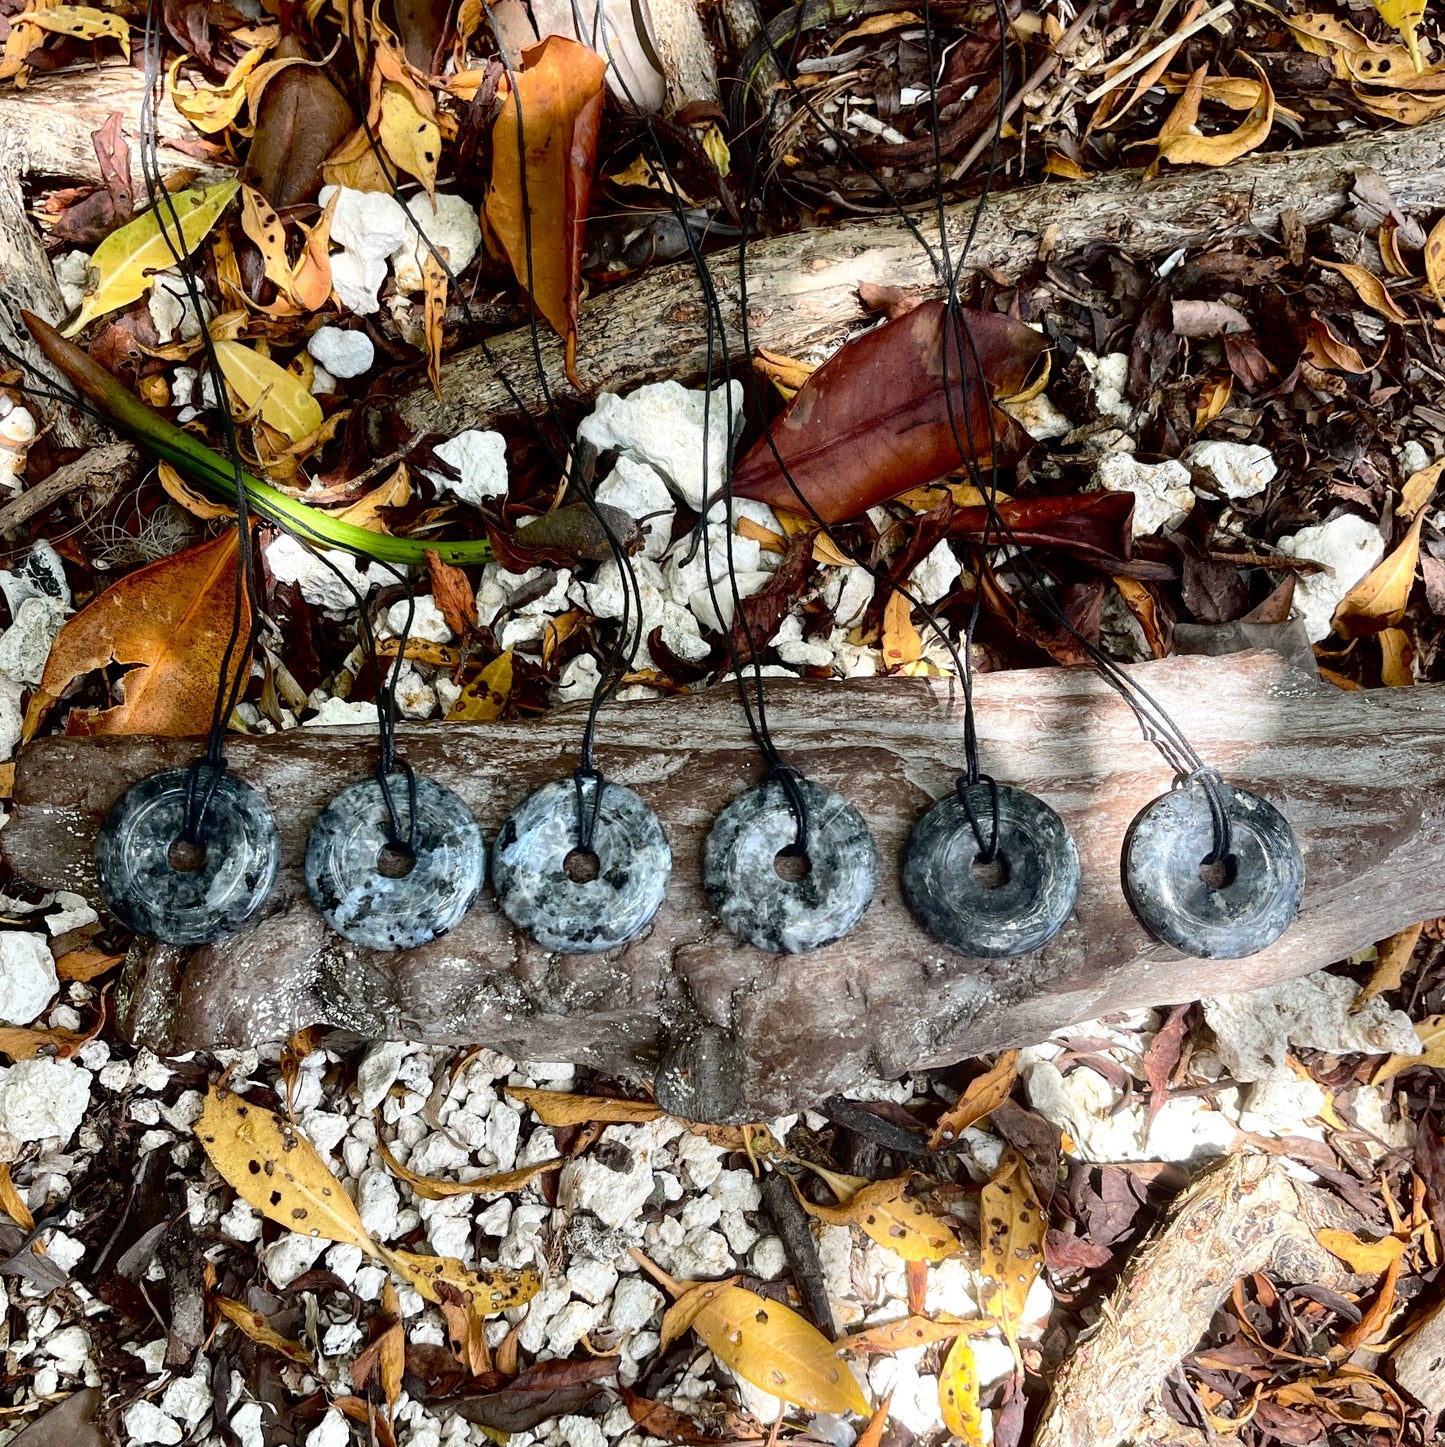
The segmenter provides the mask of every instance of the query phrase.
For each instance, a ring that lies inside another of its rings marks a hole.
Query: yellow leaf
[[[1232,376],[1226,375],[1205,382],[1202,387],[1196,409],[1195,430],[1200,431],[1219,416],[1228,404],[1232,394]]]
[[[317,1367],[310,1354],[301,1343],[282,1335],[273,1329],[262,1314],[231,1298],[216,1296],[213,1301],[218,1311],[235,1325],[251,1340],[275,1351],[293,1361],[314,1371]]]
[[[889,1354],[928,1345],[934,1342],[953,1339],[961,1334],[974,1335],[993,1331],[994,1325],[991,1320],[966,1320],[940,1313],[937,1319],[914,1315],[867,1329],[842,1338],[837,1345],[855,1355]]]
[[[400,1305],[394,1288],[388,1280],[383,1286],[382,1301],[383,1310],[392,1318],[392,1323],[384,1332],[379,1343],[378,1360],[380,1378],[389,1413],[393,1413],[400,1394],[405,1366],[405,1331],[400,1318]]]
[[[1416,1055],[1390,1055],[1372,1077],[1372,1084],[1378,1085],[1394,1077],[1404,1070],[1416,1066],[1445,1068],[1445,1015],[1433,1015],[1415,1023],[1415,1029],[1422,1051]]]
[[[1425,516],[1423,510],[1417,517],[1405,539],[1341,600],[1335,611],[1334,623],[1351,637],[1379,632],[1382,628],[1398,624],[1403,617],[1413,584],[1419,556],[1420,535]]]
[[[1410,319],[1394,300],[1381,279],[1371,272],[1355,264],[1321,261],[1319,264],[1340,273],[1350,284],[1363,303],[1388,320],[1396,322],[1405,322]]]
[[[1414,645],[1405,630],[1397,627],[1387,627],[1380,632],[1377,639],[1381,653],[1381,680],[1384,687],[1412,687],[1416,681],[1413,666],[1415,655]]]
[[[1401,35],[1405,42],[1417,73],[1424,68],[1419,49],[1416,28],[1423,18],[1426,7],[1426,0],[1374,0],[1375,7],[1385,21]]]
[[[424,332],[427,354],[428,376],[439,401],[441,397],[440,375],[444,335],[444,322],[448,280],[446,270],[429,249],[424,256],[422,269],[424,290]]]
[[[1207,65],[1198,68],[1191,74],[1177,102],[1163,122],[1157,142],[1161,160],[1172,145],[1190,136],[1197,123],[1208,69]]]
[[[208,188],[181,191],[108,236],[90,257],[94,288],[85,296],[78,314],[61,333],[71,338],[93,319],[136,301],[150,287],[152,274],[176,264],[171,245],[187,257],[210,231],[239,188],[239,181],[229,180]],[[179,237],[171,213],[172,203],[181,223]]]
[[[124,20],[119,16],[87,6],[71,5],[56,5],[43,10],[37,10],[11,18],[11,25],[32,24],[52,32],[89,40],[110,38],[118,41],[126,58],[130,56],[129,32]]]
[[[636,1101],[606,1098],[529,1088],[506,1086],[505,1091],[535,1113],[543,1124],[550,1127],[563,1127],[591,1122],[641,1124],[655,1120],[666,1114],[655,1104],[648,1101]]]
[[[125,954],[110,954],[86,950],[77,950],[61,955],[56,961],[56,970],[60,979],[87,982],[115,967],[125,959]]]
[[[461,693],[451,707],[447,716],[448,721],[488,722],[498,719],[504,710],[511,691],[513,679],[513,655],[510,649],[501,654],[464,685]]]
[[[1354,1273],[1377,1274],[1385,1271],[1409,1249],[1411,1242],[1395,1236],[1388,1236],[1376,1241],[1365,1241],[1350,1232],[1342,1230],[1322,1229],[1315,1232],[1316,1238],[1325,1249],[1346,1263]]]
[[[1226,165],[1255,150],[1268,139],[1273,125],[1275,110],[1275,97],[1264,71],[1250,59],[1259,74],[1260,95],[1238,128],[1213,136],[1180,135],[1161,143],[1160,156],[1174,164],[1200,164],[1215,167]]]
[[[331,291],[330,228],[341,193],[339,189],[333,192],[320,218],[311,228],[302,226],[305,241],[301,255],[291,272],[288,289],[294,302],[305,311],[315,311],[325,305]]]
[[[696,1284],[672,1283],[680,1289],[686,1287],[664,1314],[660,1330],[659,1356],[687,1332],[702,1309],[722,1294],[736,1285],[741,1277],[735,1275],[720,1281]]]
[[[1017,1336],[1027,1295],[1044,1266],[1043,1245],[1048,1218],[1040,1206],[1022,1156],[1009,1149],[993,1179],[982,1187],[980,1202],[980,1249],[983,1284],[980,1306],[998,1322],[1017,1357]]]
[[[410,496],[409,472],[405,464],[401,462],[388,480],[336,514],[338,518],[355,526],[386,533],[387,529],[381,515],[381,509],[405,506]]]
[[[247,79],[264,55],[267,47],[259,46],[251,49],[239,60],[225,81],[218,84],[181,82],[178,72],[186,57],[180,55],[169,68],[167,85],[174,107],[193,125],[204,133],[213,134],[224,130],[233,123],[247,97]]]
[[[705,1304],[692,1323],[693,1330],[723,1365],[745,1380],[779,1398],[812,1411],[836,1413],[851,1411],[867,1416],[870,1410],[860,1387],[833,1344],[801,1316],[782,1305],[737,1286],[727,1288]]]
[[[388,82],[382,88],[379,133],[380,143],[396,166],[421,181],[429,194],[434,193],[437,168],[440,155],[440,133],[435,119],[421,113],[412,94],[402,86]]]
[[[1399,988],[1406,968],[1410,962],[1423,929],[1423,924],[1415,924],[1379,943],[1377,947],[1377,960],[1370,979],[1352,1007],[1351,1013],[1357,1012],[1364,1002],[1387,991]]]
[[[291,281],[291,266],[287,257],[285,229],[280,217],[264,196],[252,186],[244,185],[242,189],[242,230],[261,252],[265,277],[270,280],[284,293],[289,292]]]
[[[385,1164],[390,1171],[414,1190],[416,1194],[428,1200],[440,1200],[463,1195],[502,1194],[520,1190],[539,1175],[561,1168],[564,1163],[561,1157],[466,1182],[433,1179],[412,1172],[398,1161],[383,1141],[378,1140],[378,1147]]]
[[[472,1273],[456,1258],[432,1256],[380,1247],[381,1257],[427,1300],[439,1305],[450,1299],[459,1299],[470,1308],[491,1315],[526,1304],[541,1288],[541,1275],[530,1268],[518,1271],[498,1267],[486,1272]]]
[[[164,490],[176,503],[198,518],[207,521],[235,517],[235,510],[202,494],[183,479],[168,462],[160,461],[158,465],[158,475]]]
[[[984,1118],[1007,1099],[1017,1078],[1018,1050],[1004,1053],[991,1069],[971,1081],[960,1098],[940,1119],[929,1139],[928,1150],[935,1151],[957,1140],[963,1131]]]
[[[32,1213],[12,1180],[9,1164],[0,1162],[0,1206],[13,1221],[27,1233],[34,1230],[35,1224]]]
[[[0,1026],[0,1053],[15,1061],[36,1058],[43,1051],[52,1052],[58,1059],[68,1059],[97,1032],[83,1033],[58,1027],[29,1029],[20,1027]]]
[[[868,1183],[850,1191],[853,1178],[820,1171],[841,1200],[835,1207],[820,1206],[798,1196],[808,1213],[833,1225],[856,1225],[873,1240],[908,1261],[940,1261],[957,1252],[960,1244],[951,1229],[916,1201],[906,1196],[907,1177]]]
[[[229,340],[216,340],[213,345],[226,381],[245,409],[296,443],[322,426],[323,416],[320,405],[296,375],[244,344]]]
[[[350,1197],[310,1143],[290,1122],[234,1093],[212,1088],[193,1129],[213,1166],[242,1199],[271,1220],[302,1234],[356,1246],[370,1256],[381,1256],[381,1248],[370,1238]]]
[[[365,126],[361,126],[331,152],[323,164],[322,171],[324,183],[367,192],[389,192],[388,179],[384,168],[376,154],[370,134]]]
[[[967,1336],[957,1336],[945,1360],[939,1379],[939,1401],[945,1427],[967,1447],[984,1447],[985,1440],[983,1419],[979,1401],[979,1383],[974,1355]]]
[[[1396,509],[1397,515],[1407,520],[1413,518],[1433,497],[1438,486],[1441,474],[1445,469],[1445,458],[1442,459],[1411,475],[1402,485],[1400,502]]]
[[[885,606],[883,622],[883,654],[885,666],[892,669],[917,661],[922,656],[922,642],[919,634],[911,619],[911,602],[895,589],[890,595]]]

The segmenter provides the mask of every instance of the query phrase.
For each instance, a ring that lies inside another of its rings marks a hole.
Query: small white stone
[[[359,315],[376,314],[380,306],[378,292],[388,276],[385,259],[361,257],[351,252],[345,251],[331,256],[331,272],[332,288],[342,306]]]
[[[373,366],[375,359],[375,348],[368,334],[363,330],[321,326],[308,340],[307,349],[311,356],[335,378],[346,379],[362,375]]]
[[[52,646],[69,612],[67,604],[57,599],[34,596],[24,599],[15,615],[11,626],[0,635],[0,673],[22,683],[39,684]]]
[[[56,258],[51,264],[67,311],[74,311],[80,306],[89,287],[92,269],[90,255],[82,250],[72,250]]]
[[[266,1447],[266,1439],[262,1424],[263,1420],[263,1408],[260,1403],[248,1402],[237,1408],[230,1416],[230,1424],[240,1440],[241,1447]]]
[[[66,1375],[75,1376],[82,1372],[91,1347],[90,1333],[82,1326],[72,1325],[53,1333],[41,1343],[41,1351],[54,1361],[58,1370]]]
[[[1190,448],[1185,454],[1184,460],[1212,475],[1225,495],[1233,501],[1254,497],[1264,490],[1277,474],[1277,466],[1270,450],[1263,446],[1223,440],[1202,442]]]
[[[231,1239],[241,1242],[252,1242],[260,1239],[262,1231],[262,1218],[259,1213],[242,1200],[238,1198],[219,1220],[218,1225],[222,1233]]]
[[[504,1171],[514,1168],[520,1135],[521,1115],[516,1108],[499,1100],[493,1107],[487,1119],[486,1138],[487,1148],[493,1153],[496,1169]]]
[[[17,1143],[55,1138],[63,1150],[79,1126],[88,1105],[92,1074],[69,1061],[37,1057],[0,1070],[0,1130]]]
[[[674,500],[666,484],[657,471],[646,463],[625,453],[620,455],[612,472],[596,489],[595,501],[620,510],[639,522],[644,540],[642,555],[657,561],[665,554],[670,544],[673,521],[676,511]]]
[[[435,209],[431,197],[419,193],[407,203],[407,208],[426,237],[444,254],[449,272],[457,277],[469,264],[481,244],[481,229],[476,209],[461,196],[438,193],[435,198]],[[424,288],[423,263],[431,252],[413,227],[409,226],[407,240],[393,251],[390,258],[399,291],[411,294]]]
[[[163,1411],[189,1427],[195,1427],[210,1410],[213,1402],[208,1370],[203,1368],[190,1376],[174,1378],[167,1386],[160,1404]]]
[[[1150,535],[1163,529],[1177,527],[1193,507],[1195,498],[1188,469],[1180,462],[1172,459],[1158,464],[1143,463],[1129,453],[1109,453],[1099,459],[1094,476],[1095,486],[1114,492],[1131,492],[1136,497],[1131,530],[1135,537]]]
[[[171,343],[178,330],[180,341],[193,341],[199,336],[201,325],[195,305],[189,293],[185,279],[174,270],[155,274],[147,306],[162,345]],[[199,299],[208,321],[210,310],[203,295]]]
[[[413,231],[402,206],[390,194],[324,186],[318,197],[324,207],[335,191],[340,191],[329,234],[333,243],[343,249],[342,254],[331,256],[332,285],[343,305],[359,313],[372,313],[380,307],[377,292],[387,276],[387,258]]]
[[[168,1345],[167,1339],[163,1337],[154,1341],[138,1346],[131,1344],[126,1345],[125,1349],[138,1358],[144,1366],[148,1374],[157,1375],[164,1370],[164,1359]]]
[[[70,1274],[84,1257],[86,1249],[82,1241],[62,1231],[57,1230],[52,1232],[46,1246],[47,1254],[59,1269]],[[51,1176],[52,1182],[58,1178]]]
[[[1112,416],[1122,424],[1127,422],[1132,409],[1124,394],[1129,370],[1129,355],[1123,352],[1110,353],[1101,357],[1085,349],[1080,349],[1079,357],[1091,379],[1094,405],[1099,416]]]
[[[1319,642],[1329,635],[1335,610],[1343,597],[1384,557],[1385,543],[1378,526],[1357,515],[1346,512],[1326,522],[1301,529],[1299,533],[1278,539],[1280,553],[1324,564],[1330,571],[1297,575],[1293,606],[1303,619],[1310,642]]]
[[[311,1269],[317,1259],[330,1243],[323,1238],[307,1236],[294,1232],[289,1232],[265,1250],[265,1268],[268,1279],[279,1289],[286,1289],[297,1278]]]
[[[986,1388],[1014,1373],[1016,1365],[1012,1351],[1006,1342],[999,1337],[986,1336],[972,1339],[972,1347],[980,1388]]]
[[[599,1305],[606,1301],[617,1286],[619,1274],[615,1266],[592,1257],[583,1256],[573,1260],[567,1271],[566,1281],[573,1294],[594,1305]]]
[[[1402,476],[1407,478],[1429,466],[1432,460],[1430,452],[1418,441],[1412,440],[1405,443],[1398,452],[1397,458]]]
[[[314,363],[312,370],[312,379],[309,391],[314,396],[322,396],[333,395],[340,390],[338,380],[323,366],[319,363]]]
[[[1044,391],[1028,401],[1000,403],[1002,409],[1010,416],[1037,442],[1064,436],[1073,430],[1073,423],[1060,411]]]
[[[479,507],[490,497],[507,496],[508,482],[505,438],[498,432],[468,429],[434,447],[435,454],[449,464],[461,475],[456,479],[445,477],[439,472],[422,470],[441,490],[450,492],[465,502]]]
[[[384,1041],[371,1044],[367,1049],[358,1067],[356,1085],[361,1110],[369,1115],[379,1106],[395,1081],[401,1064],[409,1048],[402,1042]]]
[[[388,1241],[397,1234],[399,1221],[399,1196],[394,1180],[386,1171],[378,1168],[370,1168],[359,1178],[357,1193],[357,1207],[363,1223],[370,1234],[379,1241]]]
[[[803,619],[796,614],[788,614],[783,619],[778,630],[770,641],[770,646],[774,647],[783,663],[798,667],[831,667],[834,659],[834,650],[828,643],[815,640],[803,639]]]
[[[142,1399],[131,1404],[121,1416],[129,1441],[142,1447],[146,1444],[160,1444],[165,1447],[181,1442],[184,1434],[180,1425],[152,1402]]]
[[[576,656],[564,667],[554,696],[559,703],[582,701],[592,697],[600,681],[600,672],[596,659],[590,654],[584,653]],[[16,742],[20,733],[18,706],[17,702]]]
[[[17,931],[0,934],[0,1020],[13,1025],[28,1025],[43,1012],[60,988],[52,954],[44,935]]]
[[[340,611],[354,608],[375,582],[395,582],[394,574],[378,566],[374,574],[370,563],[362,566],[354,555],[337,550],[320,549],[321,558],[288,534],[281,534],[266,545],[265,554],[267,564],[277,581],[297,585],[307,602],[323,608]]]
[[[546,1338],[547,1349],[560,1358],[570,1354],[584,1335],[593,1330],[601,1316],[598,1306],[579,1300],[570,1300],[549,1321]]]
[[[347,1417],[337,1409],[333,1407],[328,1409],[321,1422],[305,1436],[305,1447],[347,1447],[351,1439],[351,1434]]]
[[[641,1211],[654,1186],[653,1157],[658,1148],[675,1137],[682,1129],[680,1123],[665,1117],[639,1127],[609,1126],[603,1133],[602,1140],[628,1146],[629,1159],[624,1169],[615,1171],[589,1155],[570,1161],[563,1169],[559,1183],[559,1203],[567,1210],[589,1210],[608,1226],[619,1229]]]
[[[302,727],[315,727],[366,726],[374,729],[378,720],[375,702],[353,701],[332,697],[324,699],[313,717],[304,721]]]
[[[753,1273],[763,1280],[772,1280],[781,1274],[787,1263],[785,1250],[781,1239],[774,1235],[764,1235],[759,1238],[749,1253],[749,1266]]]
[[[724,631],[731,628],[735,610],[735,596],[742,598],[750,597],[763,589],[772,577],[768,571],[738,571],[733,579],[729,579],[725,571],[721,578],[716,578],[713,588],[701,588],[689,597],[688,606],[703,626],[716,631]]]
[[[0,762],[12,760],[22,737],[24,716],[21,706],[24,686],[6,675],[0,673]]]
[[[681,1279],[714,1279],[726,1275],[735,1267],[725,1236],[718,1232],[704,1227],[689,1232],[673,1254],[673,1273]]]
[[[406,629],[408,638],[446,644],[451,642],[454,636],[432,594],[418,594],[408,606],[408,599],[401,599],[388,609],[384,626],[384,633],[398,638]]]
[[[718,494],[731,451],[729,417],[735,427],[741,418],[743,395],[741,383],[733,380],[726,395],[716,388],[708,398],[703,390],[688,390],[672,380],[644,385],[623,398],[613,393],[600,393],[593,413],[579,425],[579,435],[604,452],[615,448],[651,466],[691,509],[700,509],[705,498]],[[704,411],[707,415],[707,476],[703,475]]]
[[[608,1437],[595,1419],[578,1415],[564,1415],[557,1423],[555,1440],[569,1447],[609,1447]]]
[[[908,588],[926,605],[931,605],[945,596],[959,580],[960,572],[959,563],[947,539],[942,539],[917,566],[909,577]]]
[[[46,915],[45,923],[52,937],[98,922],[99,916],[84,897],[70,891],[61,890],[56,892],[55,901],[59,908]]]

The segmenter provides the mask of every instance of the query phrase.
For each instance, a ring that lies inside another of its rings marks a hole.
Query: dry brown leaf
[[[126,956],[122,954],[111,954],[87,950],[69,951],[56,959],[57,974],[61,980],[87,982],[96,978],[123,962]]]
[[[164,490],[175,502],[198,519],[205,521],[235,518],[235,509],[225,504],[214,500],[192,487],[167,461],[158,461],[158,476]]]
[[[1443,458],[1412,474],[1402,485],[1400,499],[1396,509],[1397,515],[1408,521],[1416,516],[1432,499],[1438,487],[1441,475],[1445,468],[1445,458]]]
[[[432,1179],[412,1172],[398,1161],[384,1142],[378,1139],[378,1148],[388,1169],[424,1199],[439,1200],[468,1195],[497,1195],[518,1191],[542,1174],[561,1168],[565,1161],[558,1158],[465,1182]]]
[[[1396,1288],[1403,1259],[1397,1254],[1387,1265],[1384,1277],[1374,1300],[1359,1321],[1343,1331],[1327,1354],[1333,1359],[1341,1359],[1380,1338],[1387,1328],[1391,1313],[1395,1305]]]
[[[33,1231],[35,1227],[34,1216],[12,1180],[9,1163],[0,1163],[0,1206],[11,1219],[27,1233]]]
[[[1373,1241],[1365,1241],[1349,1231],[1327,1229],[1315,1231],[1316,1238],[1325,1249],[1346,1263],[1352,1272],[1363,1274],[1378,1274],[1385,1271],[1410,1249],[1411,1241],[1395,1236],[1389,1236]]]
[[[442,560],[439,553],[433,550],[426,553],[428,579],[434,600],[449,628],[459,637],[463,637],[478,624],[478,615],[473,588],[465,573],[461,569]]]
[[[1017,1078],[1018,1050],[1004,1053],[988,1071],[972,1080],[958,1100],[940,1119],[930,1136],[927,1149],[935,1151],[955,1142],[964,1131],[986,1117],[1009,1097]]]
[[[881,1447],[891,1408],[893,1394],[891,1390],[885,1397],[861,1435],[856,1440],[853,1447]]]
[[[1415,650],[1412,640],[1403,628],[1387,627],[1379,633],[1377,640],[1381,653],[1381,680],[1384,687],[1409,687],[1415,684],[1414,666]]]
[[[1420,537],[1425,515],[1422,510],[1417,516],[1406,538],[1340,601],[1334,615],[1335,626],[1351,637],[1365,636],[1400,623],[1405,613],[1419,561]]]
[[[1161,158],[1175,164],[1199,164],[1214,167],[1227,165],[1256,149],[1268,139],[1274,122],[1275,98],[1266,74],[1250,57],[1246,57],[1259,73],[1259,94],[1251,109],[1237,128],[1218,135],[1202,136],[1185,133],[1161,141],[1159,152]]]
[[[817,363],[810,363],[782,354],[758,348],[753,360],[754,369],[772,382],[785,401],[789,401],[817,367]]]
[[[1017,1357],[1017,1339],[1025,1301],[1044,1264],[1043,1242],[1048,1228],[1048,1216],[1040,1207],[1023,1156],[1010,1148],[992,1179],[982,1187],[980,1203],[980,1246],[983,1286],[980,1307],[997,1321]]]
[[[1322,370],[1334,370],[1355,374],[1366,372],[1369,368],[1357,349],[1339,337],[1327,320],[1313,313],[1307,327],[1304,358]]]
[[[271,1349],[311,1371],[316,1371],[316,1363],[302,1343],[283,1336],[272,1328],[262,1314],[247,1307],[241,1302],[222,1296],[212,1299],[220,1314],[237,1326],[252,1341]]]
[[[1205,382],[1202,386],[1196,407],[1195,430],[1200,432],[1223,412],[1231,399],[1233,382],[1233,375],[1225,375]]]
[[[57,637],[27,714],[25,736],[31,738],[73,680],[113,663],[137,665],[124,675],[124,703],[100,712],[71,711],[66,731],[75,734],[150,734],[180,736],[203,734],[210,725],[223,655],[231,633],[236,594],[237,538],[233,529],[217,539],[181,551],[125,576],[67,621]],[[243,638],[250,624],[250,610],[243,597],[241,631]],[[230,674],[251,661],[236,649]]]
[[[1207,65],[1198,68],[1191,74],[1178,100],[1162,124],[1157,143],[1161,161],[1170,146],[1190,136],[1197,123],[1208,69]]]
[[[1377,962],[1369,980],[1352,1007],[1351,1013],[1356,1013],[1366,1001],[1387,991],[1399,989],[1404,973],[1411,960],[1423,929],[1423,924],[1416,924],[1391,936],[1377,945]]]
[[[89,1032],[73,1031],[57,1027],[32,1029],[0,1025],[0,1053],[15,1061],[35,1058],[43,1052],[54,1055],[57,1059],[68,1059],[97,1034],[104,1019],[103,1012]]]
[[[422,270],[424,294],[423,313],[428,375],[437,398],[441,399],[441,367],[444,338],[444,322],[448,281],[446,270],[429,248],[424,256]]]
[[[1320,261],[1320,265],[1336,271],[1349,283],[1363,303],[1388,320],[1399,323],[1408,321],[1409,317],[1397,304],[1381,279],[1373,273],[1355,264]]]
[[[590,1122],[640,1124],[658,1119],[665,1114],[654,1102],[623,1100],[580,1095],[539,1089],[505,1086],[506,1093],[519,1100],[537,1115],[542,1124],[551,1127],[571,1126]]]

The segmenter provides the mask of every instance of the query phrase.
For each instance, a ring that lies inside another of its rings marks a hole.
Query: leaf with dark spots
[[[992,1129],[1023,1158],[1039,1201],[1047,1207],[1056,1188],[1061,1150],[1061,1133],[1059,1128],[1044,1117],[1009,1100],[1004,1100],[989,1113]]]
[[[616,1374],[618,1359],[609,1357],[576,1361],[554,1360],[535,1364],[498,1391],[477,1395],[470,1394],[449,1399],[457,1415],[468,1421],[497,1432],[512,1433],[527,1431],[547,1419],[577,1412],[603,1392],[602,1381]]]
[[[718,1440],[703,1432],[696,1420],[664,1403],[653,1400],[622,1387],[620,1391],[621,1397],[635,1425],[647,1436],[678,1444],[702,1444]]]
[[[510,571],[523,572],[534,566],[551,563],[573,563],[578,560],[604,561],[613,557],[611,545],[598,519],[584,502],[574,502],[529,520],[509,532],[487,519],[487,534],[499,562]],[[626,513],[605,504],[596,504],[598,510],[625,551],[631,553],[641,541],[641,526]]]
[[[1019,393],[1047,345],[1046,339],[1016,320],[994,313],[965,310],[960,314],[966,331],[961,356],[957,329],[946,324],[945,303],[931,300],[846,344],[803,384],[781,417],[735,469],[736,495],[797,512],[807,512],[797,493],[828,523],[849,519],[907,489],[933,481],[977,457],[978,463],[1014,461],[1028,448],[1029,438],[989,402],[989,396]]]
[[[806,585],[812,562],[812,535],[802,535],[793,541],[782,563],[773,571],[767,584],[757,593],[742,599],[731,629],[731,653],[739,668],[750,662],[756,652],[761,654],[775,634],[783,618],[797,600]],[[717,585],[720,601],[728,585],[724,580]]]
[[[277,74],[264,91],[247,162],[245,179],[251,180],[277,211],[315,199],[321,186],[321,164],[355,127],[353,108],[321,70],[307,65],[292,65]],[[277,59],[306,55],[294,38],[285,37],[278,48]]]
[[[1132,523],[1134,500],[1132,492],[1102,492],[1012,500],[999,505],[997,511],[1017,544],[1057,548],[1112,570],[1115,564],[1133,560]],[[956,509],[949,527],[949,535],[982,542],[986,532],[993,543],[1000,541],[998,528],[989,525],[989,509],[981,506]]]

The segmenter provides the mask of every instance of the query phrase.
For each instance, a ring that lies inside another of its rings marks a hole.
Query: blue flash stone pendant
[[[762,950],[804,954],[849,934],[860,920],[874,893],[878,869],[877,849],[862,815],[842,796],[805,778],[796,781],[807,815],[807,871],[800,879],[781,876],[776,859],[794,844],[797,824],[783,783],[772,779],[734,799],[716,819],[704,848],[704,885],[714,909],[730,931]]]
[[[1216,786],[1230,823],[1233,853],[1221,866],[1202,866],[1214,844],[1212,816],[1204,785],[1196,780],[1155,800],[1137,815],[1126,836],[1122,860],[1123,889],[1137,918],[1151,934],[1185,954],[1201,958],[1243,958],[1264,949],[1284,933],[1299,910],[1305,868],[1297,840],[1287,820],[1271,803],[1224,783]]]
[[[638,936],[648,926],[663,901],[673,861],[667,838],[655,814],[635,792],[594,775],[578,780],[569,778],[548,783],[525,799],[506,820],[492,851],[493,882],[500,907],[512,923],[545,948],[567,954],[595,953],[617,949]],[[579,849],[579,808],[593,814],[591,851]]]
[[[177,867],[171,851],[181,843],[191,770],[177,769],[152,775],[133,786],[114,803],[98,837],[95,856],[100,889],[110,912],[129,929],[168,944],[190,946],[211,943],[235,931],[259,908],[273,886],[280,860],[280,842],[272,813],[259,792],[228,773],[216,782],[205,813],[203,858],[196,869]]]
[[[986,840],[992,836],[994,808],[990,784],[978,781],[937,802],[915,825],[905,849],[902,871],[903,891],[916,918],[935,938],[969,956],[1002,959],[1038,949],[1059,932],[1073,910],[1081,874],[1076,848],[1058,813],[1034,795],[1011,787],[997,786],[997,850],[992,864],[981,864],[979,841],[969,817],[970,808]]]
[[[339,794],[318,818],[308,838],[304,866],[308,892],[319,913],[336,932],[363,947],[391,951],[416,948],[453,929],[474,902],[484,883],[486,855],[481,831],[467,806],[452,790],[420,776],[415,781],[414,841],[410,855],[394,846],[391,819],[380,783],[374,779],[357,783]],[[400,775],[394,777],[390,787],[404,823],[408,788]]]

